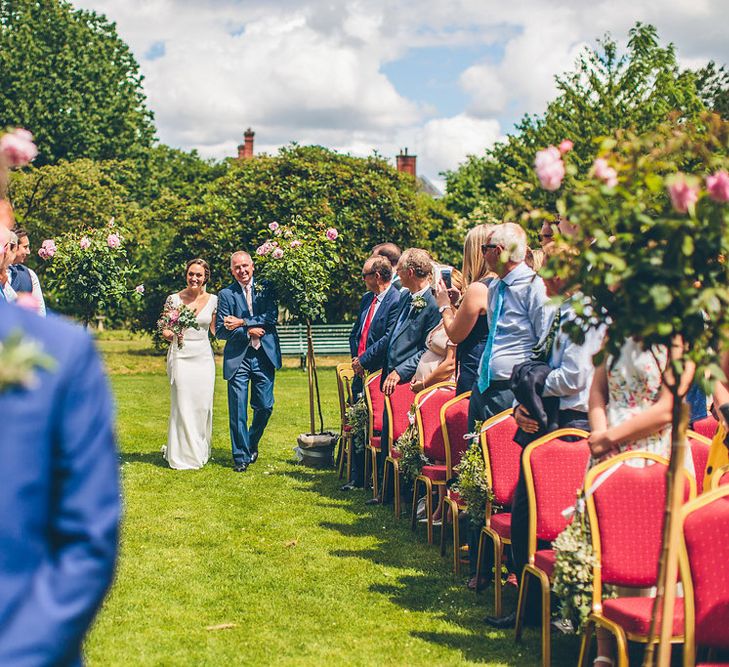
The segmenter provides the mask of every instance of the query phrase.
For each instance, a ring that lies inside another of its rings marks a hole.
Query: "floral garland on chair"
[[[422,470],[423,466],[431,463],[424,454],[419,441],[417,425],[415,422],[415,405],[413,404],[408,413],[408,419],[410,424],[403,434],[399,437],[395,445],[400,454],[398,461],[399,469],[405,478],[415,480]]]
[[[354,403],[346,408],[346,418],[348,429],[351,435],[353,451],[358,454],[364,452],[366,437],[366,431],[368,422],[369,414],[365,398],[361,398]]]
[[[484,458],[479,441],[483,422],[477,420],[474,432],[466,434],[464,438],[471,441],[461,460],[454,470],[457,475],[455,483],[451,487],[464,501],[466,505],[466,511],[472,524],[477,528],[483,525],[487,502],[493,502],[493,492],[487,481]]]

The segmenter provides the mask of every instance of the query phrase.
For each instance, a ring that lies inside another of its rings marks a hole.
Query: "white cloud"
[[[527,113],[540,113],[555,92],[554,75],[572,69],[579,50],[609,30],[622,43],[636,20],[656,24],[662,42],[674,41],[682,64],[695,66],[711,59],[729,62],[729,43],[725,35],[725,0],[529,0],[511,4],[489,0],[366,0],[245,0],[77,0],[74,5],[106,14],[140,60],[150,107],[154,111],[161,141],[213,157],[233,156],[247,126],[256,129],[256,150],[271,149],[290,142],[315,143],[365,156],[375,150],[390,158],[406,144],[418,157],[420,172],[437,181],[438,172],[453,168],[470,153],[479,153],[500,136],[504,122]],[[465,63],[457,81],[468,98],[462,109],[443,111],[402,95],[383,72],[383,66],[420,47],[474,47],[490,47],[489,56]]]

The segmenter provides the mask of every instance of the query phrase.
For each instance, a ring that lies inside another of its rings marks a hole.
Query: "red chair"
[[[729,485],[729,463],[716,469],[713,473],[710,480],[710,485],[711,491],[725,485]]]
[[[705,473],[711,445],[711,439],[691,430],[687,430],[687,436],[688,444],[690,448],[695,470],[695,476],[697,488],[697,494],[700,495],[703,491]]]
[[[417,524],[417,506],[418,490],[421,482],[425,487],[427,532],[428,545],[433,543],[433,520],[432,495],[433,485],[445,487],[447,470],[444,438],[441,426],[440,415],[442,406],[455,396],[455,382],[442,382],[427,388],[418,393],[415,398],[416,410],[415,414],[419,440],[420,445],[426,458],[431,461],[443,461],[444,463],[435,463],[424,465],[414,482],[411,518],[411,526],[414,531]]]
[[[469,445],[469,441],[464,438],[468,431],[468,411],[471,391],[459,395],[446,402],[442,407],[440,413],[440,419],[446,457],[446,482],[454,477],[453,468],[459,464],[462,456]],[[453,550],[453,564],[455,573],[460,573],[460,556],[459,511],[466,509],[465,504],[456,492],[448,490],[445,501],[450,509],[452,524]],[[445,553],[446,520],[441,525],[441,556]]]
[[[371,478],[374,498],[378,498],[378,490],[377,455],[381,450],[381,435],[383,426],[384,404],[384,395],[381,390],[380,385],[381,370],[367,376],[364,382],[364,392],[369,414],[368,435],[366,443],[364,479],[366,484],[371,471]]]
[[[718,421],[711,415],[708,416],[700,420],[698,420],[693,423],[692,430],[702,436],[709,439],[711,442],[718,429]]]
[[[407,429],[410,424],[408,415],[415,398],[409,383],[397,384],[392,395],[384,396],[385,407],[388,417],[388,447],[389,451],[384,463],[383,476],[383,491],[387,493],[389,477],[389,469],[392,468],[394,492],[394,509],[396,517],[400,518],[401,511],[400,486],[400,477],[398,461],[400,454],[394,447],[397,440]]]
[[[598,563],[593,570],[593,601],[592,610],[585,625],[578,664],[584,666],[593,629],[597,627],[604,628],[614,636],[617,644],[617,667],[628,667],[627,641],[648,642],[654,598],[649,597],[629,596],[602,600],[603,584],[635,588],[645,588],[656,584],[661,550],[666,491],[667,459],[646,451],[629,451],[604,461],[590,470],[585,479],[586,503],[592,538],[592,544]],[[683,643],[684,619],[683,598],[677,598],[673,620],[672,643]],[[695,496],[695,483],[693,477],[684,475],[685,499]],[[654,462],[640,467],[630,464],[642,460]]]
[[[726,565],[729,561],[729,486],[710,491],[682,507],[682,540],[680,560],[684,591],[685,625],[684,667],[692,667],[695,663],[697,647],[711,651],[729,649],[729,572]]]
[[[583,484],[590,454],[586,438],[589,434],[579,429],[567,428],[555,431],[538,439],[525,448],[523,455],[523,465],[529,505],[529,526],[528,563],[524,568],[519,589],[515,635],[517,642],[521,637],[529,581],[533,576],[540,583],[542,595],[541,607],[542,629],[542,665],[549,665],[551,656],[550,617],[550,584],[554,568],[556,555],[553,549],[536,549],[539,541],[552,542],[567,526],[568,520],[562,512],[568,507],[574,505],[577,493]],[[562,439],[567,436],[576,436],[583,439],[576,442],[568,442]]]
[[[501,616],[502,584],[501,576],[504,547],[511,544],[511,514],[510,509],[518,479],[522,449],[513,439],[518,427],[513,417],[513,409],[509,409],[492,417],[483,424],[480,441],[484,458],[487,481],[494,495],[493,503],[487,502],[484,527],[480,531],[477,561],[477,582],[476,589],[478,593],[486,539],[491,541],[494,559],[494,612],[496,616]],[[494,505],[501,507],[502,511],[494,513]]]

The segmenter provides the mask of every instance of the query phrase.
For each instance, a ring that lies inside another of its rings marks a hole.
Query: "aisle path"
[[[531,631],[523,645],[514,645],[511,633],[486,631],[481,619],[490,610],[489,595],[477,600],[463,588],[463,578],[451,574],[449,561],[410,532],[406,521],[396,522],[390,510],[364,507],[364,492],[341,493],[335,473],[294,465],[292,450],[297,432],[307,423],[305,375],[292,369],[278,374],[275,412],[262,445],[260,460],[245,474],[235,474],[230,467],[224,382],[218,377],[215,411],[214,460],[201,471],[177,472],[165,468],[159,452],[166,435],[168,388],[165,376],[144,374],[114,375],[113,382],[118,404],[126,509],[121,562],[116,584],[86,648],[90,665],[214,665],[323,664],[380,665],[537,664],[538,636]],[[328,425],[337,424],[333,371],[321,374]],[[555,664],[575,663],[577,641],[556,639]]]

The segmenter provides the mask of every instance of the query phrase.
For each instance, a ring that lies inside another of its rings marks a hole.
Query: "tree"
[[[710,394],[712,380],[724,378],[717,361],[720,351],[729,349],[729,266],[726,259],[729,254],[729,123],[707,112],[695,122],[686,122],[677,116],[654,131],[640,135],[622,130],[599,145],[599,157],[588,171],[569,166],[572,176],[558,192],[557,209],[574,227],[574,234],[564,240],[566,251],[553,265],[572,289],[579,288],[591,305],[589,314],[584,303],[576,303],[572,334],[578,341],[589,327],[610,323],[605,352],[617,356],[622,344],[628,337],[641,340],[645,350],[661,345],[669,351],[668,368],[662,379],[673,396],[671,460],[668,475],[668,495],[661,566],[651,634],[660,638],[660,665],[669,665],[671,622],[660,623],[656,618],[672,619],[677,574],[678,514],[683,497],[683,481],[679,473],[685,459],[685,440],[688,412],[680,382],[687,360],[696,364],[695,380]],[[646,664],[651,664],[653,644],[647,651]],[[676,342],[682,349],[681,356],[674,354]],[[542,218],[549,219],[550,211],[542,211]]]
[[[714,61],[710,61],[706,67],[702,68],[695,73],[698,87],[699,93],[706,107],[710,110],[718,114],[725,120],[729,120],[729,73],[723,65],[718,68]]]
[[[462,168],[446,174],[447,192],[446,205],[461,215],[473,211],[477,202],[483,216],[499,219],[537,207],[554,208],[557,196],[538,187],[533,170],[534,155],[538,149],[559,143],[567,137],[575,143],[571,163],[579,170],[587,169],[594,158],[601,137],[609,136],[619,129],[630,128],[639,133],[648,132],[664,122],[670,113],[677,112],[684,120],[695,120],[705,108],[698,92],[694,73],[679,70],[673,45],[661,47],[655,27],[638,23],[631,29],[626,54],[619,54],[617,44],[609,35],[598,41],[598,49],[585,49],[577,61],[575,70],[556,78],[559,95],[549,104],[543,116],[525,116],[505,142],[498,143],[481,158],[470,158]]]
[[[0,0],[0,127],[18,125],[32,129],[40,152],[36,165],[52,164],[62,159],[72,160],[84,157],[99,159],[140,158],[151,145],[154,137],[153,115],[146,107],[139,67],[128,47],[117,35],[115,25],[96,13],[74,9],[66,0]]]
[[[363,286],[358,270],[377,242],[392,241],[402,246],[437,247],[439,259],[455,261],[461,256],[462,236],[461,231],[446,233],[457,228],[456,218],[441,204],[416,191],[415,178],[399,173],[380,157],[356,158],[316,146],[294,146],[282,148],[276,156],[264,155],[232,164],[226,174],[205,188],[197,202],[181,212],[164,256],[164,270],[154,278],[155,285],[172,287],[179,283],[181,268],[188,258],[200,256],[211,261],[212,275],[210,290],[218,290],[231,279],[227,271],[227,256],[236,249],[258,247],[263,241],[261,231],[268,223],[289,221],[293,216],[339,230],[341,237],[340,255],[346,259],[334,268],[324,314],[327,319],[339,320],[354,312]]]

